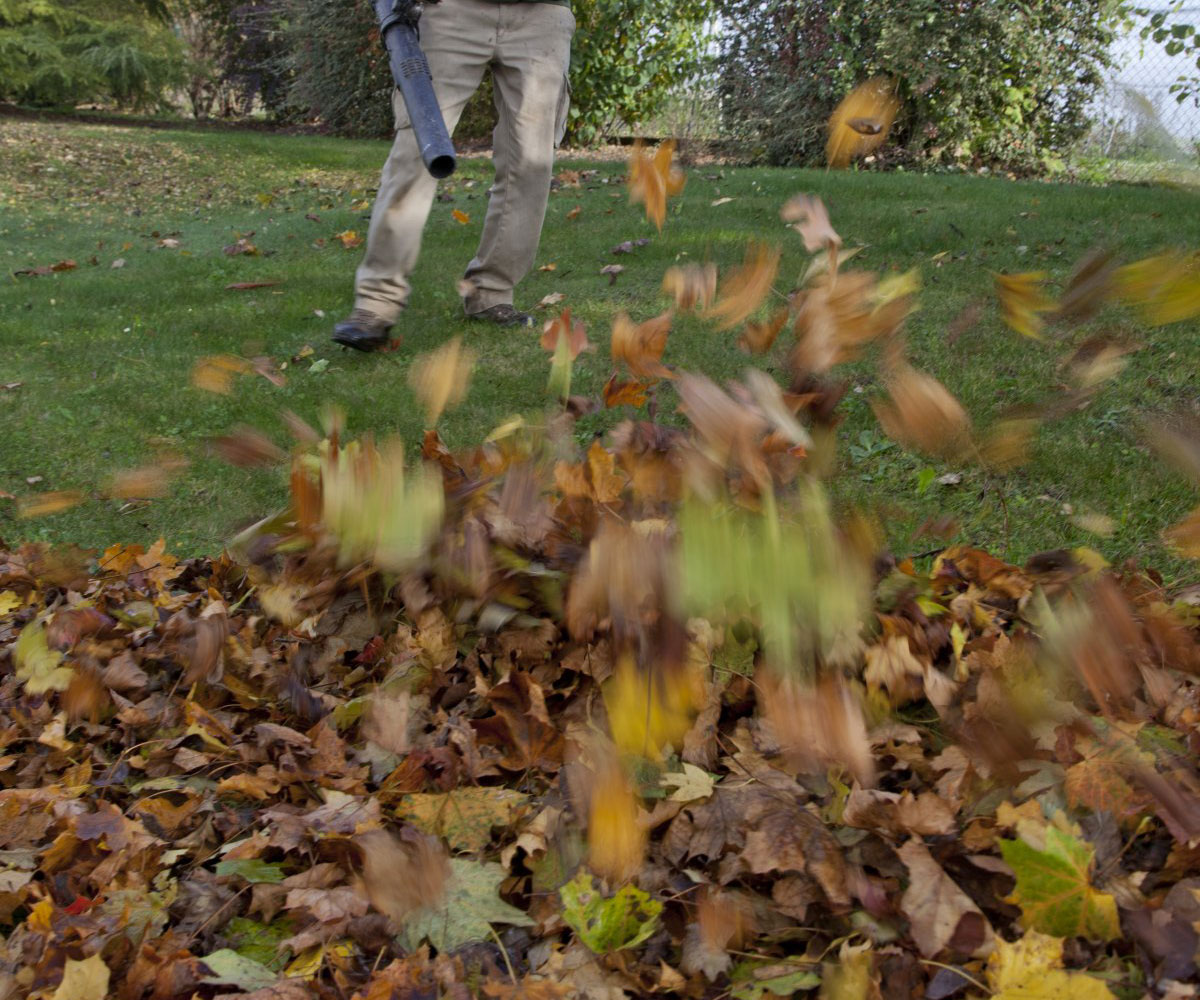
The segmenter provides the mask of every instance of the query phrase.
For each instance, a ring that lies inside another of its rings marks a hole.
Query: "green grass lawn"
[[[352,229],[363,235],[385,143],[247,133],[195,132],[0,121],[0,387],[0,436],[0,489],[21,499],[46,490],[99,491],[111,473],[143,464],[168,447],[192,461],[166,497],[136,506],[101,498],[41,519],[19,520],[12,500],[0,500],[0,536],[9,541],[44,539],[95,546],[165,537],[173,550],[214,552],[238,527],[282,505],[286,487],[283,471],[231,469],[210,454],[207,441],[241,422],[257,426],[287,446],[279,412],[288,408],[315,424],[329,403],[344,409],[349,429],[419,441],[423,420],[406,378],[414,357],[461,333],[480,358],[470,395],[439,425],[450,447],[475,443],[506,416],[543,407],[549,360],[535,333],[483,329],[464,322],[455,286],[479,239],[491,167],[485,158],[465,159],[433,207],[410,308],[401,320],[404,350],[374,357],[347,353],[328,341],[331,323],[350,307],[359,249],[345,249],[335,235]],[[1091,544],[1111,559],[1134,557],[1182,580],[1192,570],[1161,549],[1159,533],[1200,502],[1194,487],[1148,452],[1139,430],[1139,415],[1200,406],[1200,324],[1189,322],[1151,330],[1125,309],[1109,311],[1061,345],[1036,344],[1003,327],[991,291],[991,272],[1043,270],[1064,279],[1079,255],[1102,243],[1129,261],[1168,246],[1200,247],[1200,199],[1188,191],[1125,186],[1060,186],[960,175],[915,175],[694,166],[660,236],[624,194],[624,163],[567,157],[561,167],[594,170],[582,186],[553,192],[536,270],[518,290],[517,304],[531,309],[548,293],[561,292],[598,347],[577,364],[575,392],[597,392],[612,370],[607,349],[611,317],[622,308],[641,320],[662,311],[661,275],[675,261],[712,259],[723,269],[740,261],[748,238],[768,238],[785,250],[778,289],[785,292],[807,263],[799,238],[778,219],[779,205],[798,191],[820,195],[847,244],[867,247],[850,266],[922,273],[921,310],[910,319],[909,354],[957,394],[981,426],[1012,405],[1041,400],[1059,384],[1058,362],[1086,334],[1108,330],[1140,344],[1125,372],[1086,409],[1040,431],[1032,463],[998,481],[968,467],[959,483],[919,489],[923,470],[951,471],[891,445],[879,431],[868,402],[877,389],[868,366],[851,368],[838,496],[844,501],[871,502],[885,513],[897,552],[917,552],[938,544],[915,533],[926,518],[951,513],[960,523],[958,538],[1019,560],[1040,549]],[[754,363],[780,370],[785,347],[751,362],[728,334],[684,316],[673,329],[665,360],[721,380]],[[189,380],[197,359],[222,352],[287,362],[283,387],[257,376],[240,376],[230,397],[200,391]],[[954,340],[946,337],[951,321],[975,299],[985,302],[979,322]],[[1087,534],[1070,513],[1110,516],[1117,528],[1107,539]],[[69,259],[79,267],[42,277],[12,277],[14,272]],[[584,439],[623,416],[613,412],[585,416],[578,429]],[[227,256],[221,249],[249,233],[259,256]],[[613,246],[645,235],[651,243],[617,258]],[[227,291],[227,284],[280,281],[256,291]],[[599,272],[610,262],[626,266],[615,285]]]

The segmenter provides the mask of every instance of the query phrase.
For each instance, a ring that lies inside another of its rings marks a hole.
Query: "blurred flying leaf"
[[[671,379],[675,375],[661,363],[674,314],[669,311],[636,325],[625,312],[619,312],[612,323],[611,350],[613,360],[619,364],[624,363],[632,374],[640,378]]]
[[[614,742],[623,752],[655,758],[659,758],[664,747],[679,748],[692,723],[696,709],[692,688],[686,676],[664,672],[651,674],[638,668],[631,655],[623,655],[619,661],[613,675],[604,686],[603,694]]]
[[[633,789],[613,756],[605,755],[592,782],[588,806],[588,862],[592,870],[606,879],[620,883],[632,878],[644,863],[647,835],[638,822],[636,802]]]
[[[889,78],[876,77],[858,86],[842,100],[830,118],[826,154],[828,164],[835,168],[844,168],[854,159],[878,148],[885,142],[900,107],[896,82]]]
[[[340,451],[325,449],[320,465],[322,520],[337,540],[345,562],[372,559],[382,568],[400,572],[421,554],[440,526],[445,505],[441,477],[423,468],[405,470],[403,443],[394,440],[378,451],[372,444],[355,442]]]
[[[410,374],[410,381],[415,393],[426,409],[426,427],[432,427],[446,408],[461,401],[466,395],[475,361],[475,352],[463,347],[461,337],[456,337],[438,349],[416,360]]]
[[[1150,324],[1164,325],[1187,320],[1200,315],[1200,262],[1195,254],[1187,256],[1177,252],[1169,252],[1119,268],[1116,273],[1117,294],[1126,301],[1139,307]]]
[[[999,842],[1002,855],[1015,874],[1017,883],[1011,900],[1021,907],[1023,925],[1026,929],[1065,938],[1079,936],[1098,941],[1110,941],[1121,936],[1116,904],[1113,895],[1097,891],[1091,884],[1090,874],[1095,852],[1091,844],[1055,825],[1047,824],[1040,833],[1044,842],[1037,846],[1024,838]]]
[[[771,292],[778,270],[780,258],[780,249],[757,242],[752,242],[747,249],[743,264],[726,277],[720,288],[719,299],[702,315],[717,322],[718,329],[730,329],[747,320],[758,308]]]
[[[582,871],[559,890],[563,906],[563,919],[589,949],[598,954],[608,954],[636,946],[649,939],[657,928],[664,905],[633,885],[626,885],[611,897],[605,898],[601,889],[590,875]]]
[[[1060,298],[1057,309],[1052,318],[1058,322],[1080,323],[1093,317],[1113,293],[1113,282],[1116,271],[1111,252],[1101,248],[1090,252],[1077,264]]]
[[[1082,973],[1062,971],[1063,940],[1031,930],[1011,945],[1000,937],[995,938],[995,949],[988,960],[986,968],[987,983],[993,1000],[1115,1000],[1115,996],[1102,980]]]
[[[260,431],[245,425],[238,425],[231,434],[213,439],[212,446],[221,459],[230,464],[244,468],[248,468],[279,463],[287,459],[287,454]]]
[[[14,649],[15,672],[17,679],[24,682],[24,689],[27,694],[34,695],[43,694],[48,691],[65,691],[70,685],[75,673],[73,665],[62,666],[63,653],[49,648],[47,634],[44,624],[38,620],[25,625],[21,631]]]
[[[710,305],[716,293],[717,269],[715,263],[708,262],[704,264],[690,263],[681,267],[673,266],[665,272],[662,283],[662,290],[674,299],[677,308],[686,311],[698,308],[705,309]]]
[[[869,605],[869,572],[858,556],[839,542],[831,519],[828,502],[819,486],[811,483],[802,490],[797,507],[785,518],[767,511],[762,514],[737,513],[693,501],[685,505],[679,518],[681,545],[679,570],[686,609],[718,623],[739,608],[750,608],[761,629],[768,663],[784,673],[810,674],[817,662],[834,663],[860,652],[860,626]]]
[[[451,214],[454,220],[460,224],[465,225],[470,222],[470,215],[457,209],[453,209]]]
[[[778,310],[765,322],[748,321],[738,341],[738,347],[752,354],[763,354],[770,350],[778,335],[786,324],[790,316],[790,310],[785,306]]]
[[[1019,274],[998,274],[994,276],[996,290],[1002,304],[1004,321],[1019,334],[1035,339],[1041,339],[1045,324],[1043,315],[1055,310],[1055,302],[1042,291],[1047,276],[1043,271]]]
[[[443,897],[451,871],[451,863],[441,842],[432,836],[409,833],[403,840],[384,829],[372,829],[360,833],[353,839],[362,854],[364,887],[373,906],[399,926],[415,913],[425,908],[437,908]]]
[[[1200,559],[1200,508],[1196,508],[1186,519],[1170,528],[1164,534],[1164,541],[1171,547],[1187,558]]]
[[[642,203],[645,207],[647,218],[654,223],[660,232],[665,220],[666,200],[682,192],[686,179],[684,173],[672,163],[675,149],[675,140],[667,140],[659,145],[653,155],[647,154],[639,140],[634,146],[628,170],[628,185],[631,203]]]
[[[811,253],[824,249],[830,256],[832,270],[836,271],[837,254],[842,244],[842,239],[832,227],[827,210],[822,200],[816,197],[801,194],[793,197],[781,208],[780,215],[783,220],[790,223],[803,238],[805,249]]]
[[[365,240],[355,230],[347,230],[334,235],[334,239],[338,240],[346,250],[354,249],[362,245]]]
[[[971,423],[962,405],[939,381],[905,363],[899,363],[886,374],[886,383],[890,398],[888,402],[872,401],[872,406],[885,433],[894,440],[908,447],[951,460],[962,458],[971,445]]]
[[[52,491],[21,499],[18,504],[18,517],[27,519],[52,515],[76,506],[83,502],[84,498],[81,492],[70,490]]]
[[[197,388],[218,394],[229,395],[232,390],[233,377],[238,374],[246,374],[252,371],[252,366],[244,359],[229,355],[218,355],[199,359],[193,369],[191,376],[192,384]]]
[[[410,950],[416,949],[424,939],[440,952],[449,953],[471,943],[490,940],[494,923],[525,927],[535,923],[525,913],[500,899],[497,891],[509,873],[499,864],[478,862],[463,858],[454,858],[449,861],[450,873],[442,900],[435,904],[422,907],[406,919],[399,937],[402,946]]]

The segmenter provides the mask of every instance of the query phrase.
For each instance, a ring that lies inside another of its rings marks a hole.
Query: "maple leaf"
[[[446,793],[426,793],[405,795],[397,809],[398,815],[426,832],[445,839],[452,849],[471,852],[482,851],[491,841],[493,828],[511,826],[526,812],[529,797],[511,789],[497,787],[458,788]]]
[[[877,77],[859,85],[839,103],[829,121],[829,135],[826,147],[826,159],[830,166],[843,169],[855,158],[875,150],[884,143],[900,107],[896,82],[887,77]]]
[[[544,326],[540,343],[543,348],[553,353],[557,351],[561,339],[566,341],[570,360],[576,359],[582,351],[590,349],[585,326],[581,321],[572,319],[571,311],[568,307],[559,316],[547,321]]]
[[[643,203],[647,217],[655,226],[661,232],[665,217],[667,199],[677,195],[682,191],[686,180],[684,173],[672,163],[675,150],[675,140],[668,140],[660,144],[652,156],[646,153],[640,141],[634,145],[628,170],[628,185],[631,203]]]
[[[674,379],[674,373],[660,362],[671,327],[673,314],[670,310],[636,325],[623,310],[614,317],[611,340],[611,352],[614,362],[625,364],[635,377],[653,379]]]
[[[527,914],[499,898],[498,889],[509,874],[499,864],[478,862],[462,858],[454,858],[449,861],[450,871],[442,900],[437,904],[423,907],[409,916],[398,937],[405,948],[413,951],[424,939],[441,952],[452,952],[468,944],[491,939],[493,922],[523,927],[535,923]]]
[[[1095,849],[1070,833],[1048,824],[1044,831],[1044,846],[1037,847],[1024,839],[999,841],[1001,853],[1016,875],[1016,886],[1011,900],[1021,907],[1023,925],[1028,929],[1060,937],[1083,936],[1094,940],[1109,941],[1121,936],[1115,900],[1112,895],[1098,891],[1090,884],[1090,871]]]
[[[647,940],[656,930],[663,905],[635,886],[627,885],[607,899],[589,874],[581,872],[559,890],[563,905],[563,919],[592,951],[599,955],[634,947]]]
[[[781,253],[779,248],[755,241],[748,246],[742,265],[729,274],[721,284],[719,295],[715,303],[703,313],[706,318],[716,320],[718,329],[731,329],[749,318],[759,307],[771,292],[778,270]]]
[[[615,372],[605,384],[602,394],[606,408],[612,408],[622,405],[628,405],[638,408],[645,404],[647,396],[648,386],[640,382],[634,381],[620,382]]]
[[[443,346],[415,361],[410,373],[410,382],[417,396],[426,407],[426,425],[431,428],[445,409],[465,398],[476,359],[473,351],[462,346],[462,337],[455,337]]]
[[[1082,974],[1062,971],[1062,938],[1048,936],[1031,930],[1012,945],[998,937],[995,950],[989,958],[986,969],[987,982],[992,991],[993,1000],[1115,1000],[1115,996],[1101,980]]]

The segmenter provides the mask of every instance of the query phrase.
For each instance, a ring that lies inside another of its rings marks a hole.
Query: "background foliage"
[[[167,89],[181,80],[182,45],[162,20],[166,12],[161,0],[0,0],[0,99],[38,105],[100,100],[140,109],[159,105]]]
[[[906,111],[897,137],[911,156],[933,161],[975,161],[1021,167],[1040,165],[1046,157],[1066,148],[1087,129],[1087,104],[1100,83],[1120,8],[1111,0],[1045,0],[1016,4],[903,0],[883,5],[863,0],[830,3],[819,0],[719,0],[726,28],[722,35],[721,83],[725,128],[738,139],[751,142],[760,156],[774,163],[814,162],[824,144],[824,123],[838,98],[863,79],[880,73],[895,77]]]

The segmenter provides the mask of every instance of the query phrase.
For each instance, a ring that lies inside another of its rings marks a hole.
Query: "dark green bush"
[[[161,20],[161,4],[121,0],[0,0],[0,98],[24,104],[47,106],[92,101],[109,102],[139,110],[163,105],[169,89],[182,81],[182,46]]]
[[[855,84],[880,73],[895,77],[905,111],[893,136],[893,150],[927,162],[967,162],[1036,170],[1076,141],[1088,128],[1087,106],[1101,82],[1120,6],[1115,0],[1026,0],[1020,3],[996,3],[991,0],[837,0],[720,0],[727,30],[723,33],[721,71],[724,121],[728,130],[772,163],[818,162],[823,152],[826,120],[839,99]]]

